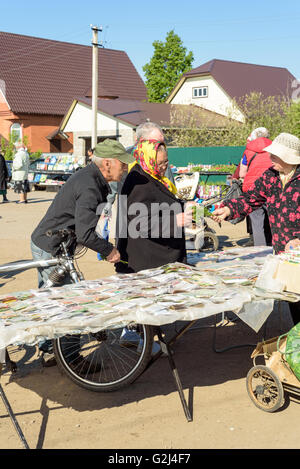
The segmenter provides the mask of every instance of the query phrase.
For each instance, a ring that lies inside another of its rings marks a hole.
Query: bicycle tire
[[[144,325],[130,325],[130,330],[135,331],[138,335],[138,341],[127,343],[122,342],[121,335],[124,327],[104,330],[97,333],[88,333],[72,336],[66,336],[53,340],[53,346],[54,352],[59,369],[78,385],[88,390],[98,392],[109,392],[118,390],[132,383],[143,373],[151,358],[154,332],[152,326]]]

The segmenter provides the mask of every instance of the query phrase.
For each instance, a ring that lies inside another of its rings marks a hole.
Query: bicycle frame
[[[42,288],[47,288],[55,285],[69,273],[73,283],[76,283],[84,279],[82,274],[75,269],[74,262],[74,256],[69,253],[70,243],[75,235],[72,230],[60,230],[65,239],[61,241],[60,248],[62,255],[48,259],[18,261],[7,264],[0,265],[0,274],[3,273],[19,271],[24,271],[33,268],[44,268],[56,266],[58,267],[54,276],[50,273],[49,279]],[[48,236],[52,236],[51,231]],[[51,274],[53,278],[51,279]]]
[[[60,259],[58,258],[52,258],[54,259],[42,260],[29,260],[13,262],[12,263],[0,265],[0,273],[3,273],[15,271],[22,271],[27,270],[33,268],[56,266],[60,263]]]

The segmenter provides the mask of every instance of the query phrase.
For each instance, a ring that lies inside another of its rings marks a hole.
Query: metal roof
[[[176,92],[186,79],[199,76],[211,75],[231,98],[238,99],[253,91],[260,92],[265,96],[291,96],[292,92],[291,84],[295,78],[286,68],[261,65],[223,60],[217,59],[213,59],[190,71],[185,73],[174,88],[166,102],[170,102]]]
[[[191,122],[213,128],[223,128],[228,122],[228,118],[224,116],[208,110],[192,105],[179,105],[163,103],[152,103],[136,100],[130,100],[118,98],[113,100],[103,99],[98,99],[98,110],[108,115],[124,122],[134,127],[147,121],[155,122],[163,128],[186,127]],[[82,103],[91,107],[93,101],[89,98],[84,97],[82,98],[76,98],[62,122],[60,129],[64,130],[70,116],[77,102]]]
[[[75,96],[89,96],[92,84],[92,47],[88,46],[33,37],[3,32],[0,32],[0,79],[5,83],[5,97],[12,111],[18,113],[64,115],[72,102]],[[147,99],[147,93],[145,85],[125,51],[99,48],[99,97],[116,97],[134,99]]]

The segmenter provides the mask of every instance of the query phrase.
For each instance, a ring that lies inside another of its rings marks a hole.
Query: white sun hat
[[[286,133],[281,133],[273,140],[272,144],[264,148],[263,150],[278,157],[288,164],[296,165],[300,164],[300,139],[292,134]]]

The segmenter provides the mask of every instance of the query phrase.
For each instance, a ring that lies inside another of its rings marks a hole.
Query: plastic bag
[[[279,280],[273,278],[276,271],[277,271],[278,265],[280,261],[279,257],[274,255],[268,255],[265,260],[257,279],[255,285],[256,287],[261,289],[275,292],[282,293],[284,288],[284,284]]]
[[[290,367],[297,378],[300,382],[300,322],[295,326],[288,332],[287,337],[285,353],[285,358]]]
[[[108,241],[109,237],[109,233],[108,224],[109,218],[107,217],[103,217],[98,221],[100,222],[98,226],[97,225],[98,236]],[[99,253],[97,253],[97,259],[100,261],[106,259]],[[99,232],[100,230],[100,234]]]

